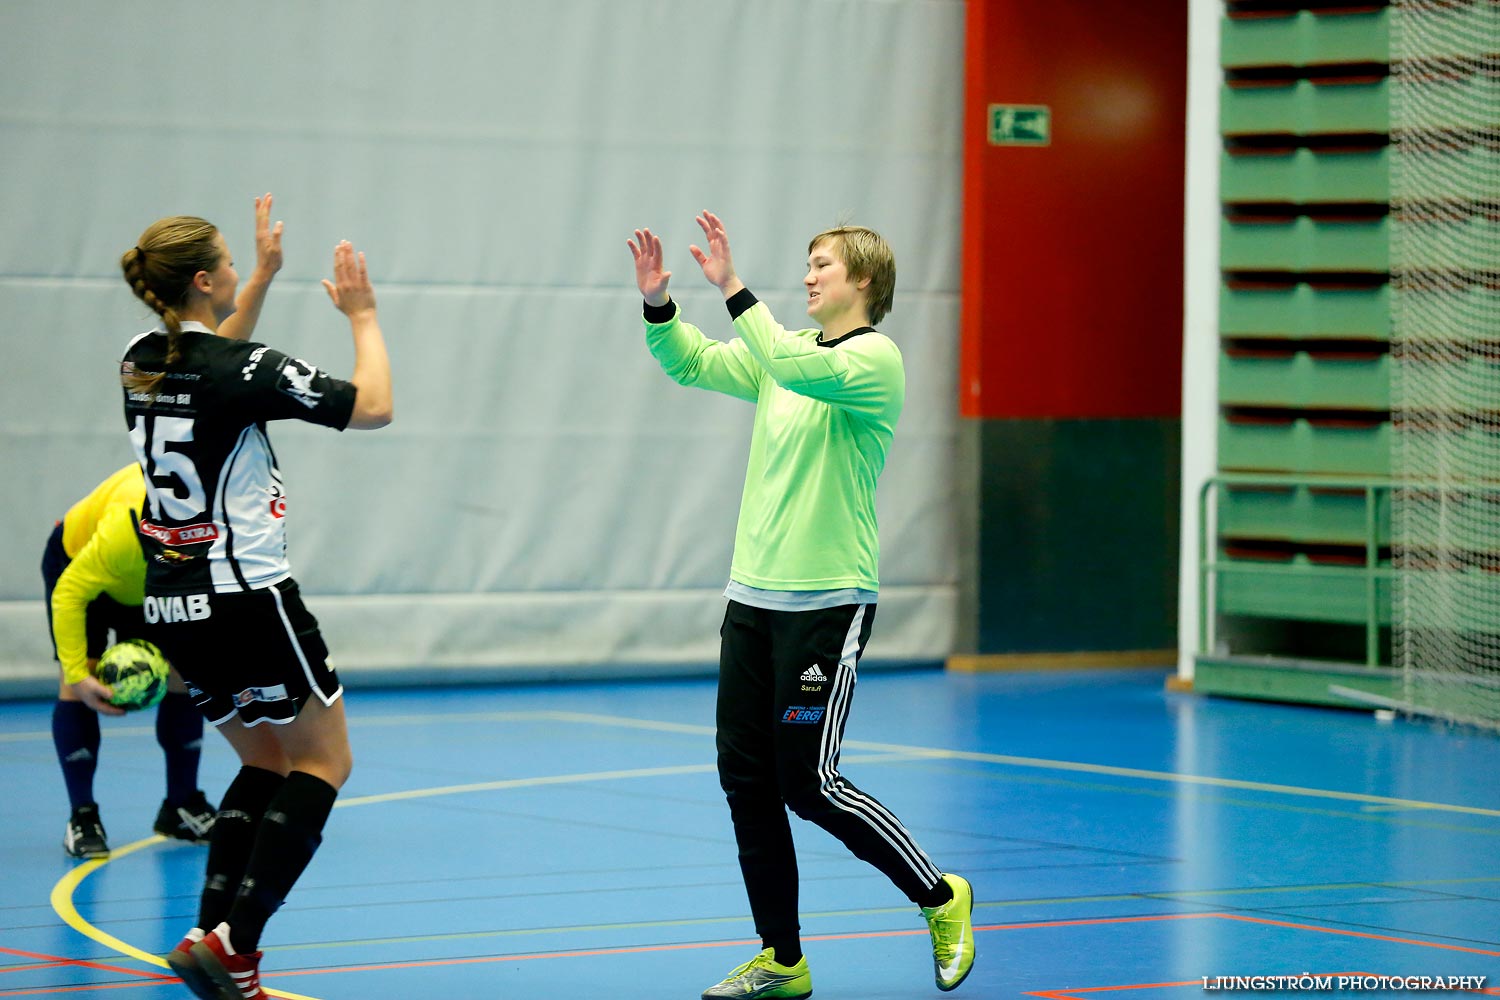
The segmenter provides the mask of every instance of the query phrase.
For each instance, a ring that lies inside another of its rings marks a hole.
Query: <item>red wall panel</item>
[[[1179,0],[969,0],[967,15],[960,405],[963,416],[1047,418],[1173,417],[1180,415],[1187,4]],[[995,146],[987,140],[990,104],[1042,104],[1051,108],[1051,145],[1044,147]]]

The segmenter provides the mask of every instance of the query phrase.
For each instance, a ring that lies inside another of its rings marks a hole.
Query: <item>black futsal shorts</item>
[[[271,587],[243,592],[147,596],[143,611],[153,639],[185,680],[196,705],[211,724],[220,725],[236,714],[245,725],[290,722],[313,695],[330,706],[342,695],[341,683],[328,661],[328,651],[313,615],[304,607],[296,581],[287,580]]]

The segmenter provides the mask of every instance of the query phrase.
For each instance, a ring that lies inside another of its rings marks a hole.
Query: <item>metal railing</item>
[[[1342,568],[1350,574],[1363,574],[1365,586],[1365,661],[1367,666],[1380,666],[1379,651],[1380,617],[1379,584],[1395,576],[1393,567],[1381,566],[1377,497],[1394,489],[1396,484],[1389,480],[1363,480],[1333,475],[1241,474],[1222,473],[1208,478],[1199,493],[1199,655],[1214,651],[1218,613],[1218,582],[1221,574],[1280,576],[1290,577],[1306,572],[1295,564],[1227,562],[1220,558],[1217,499],[1220,487],[1337,489],[1343,491],[1362,491],[1364,495],[1364,540],[1365,560],[1363,566],[1327,567],[1328,572]]]

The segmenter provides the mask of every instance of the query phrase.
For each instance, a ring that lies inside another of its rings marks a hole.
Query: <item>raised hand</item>
[[[255,199],[255,218],[256,270],[263,272],[267,276],[273,275],[281,269],[283,262],[282,242],[283,222],[277,221],[273,228],[270,224],[270,213],[273,199],[272,194],[268,193]]]
[[[270,223],[272,196],[268,193],[255,199],[255,226],[256,264],[248,280],[243,283],[236,300],[234,313],[224,319],[218,330],[218,335],[229,339],[248,340],[253,334],[269,287],[283,263],[282,242],[283,223],[279,221],[272,227]]]
[[[626,240],[634,259],[637,285],[645,301],[652,306],[665,306],[670,299],[667,288],[672,273],[663,269],[663,254],[661,240],[647,228],[634,230],[635,240]]]
[[[701,268],[706,279],[721,290],[728,297],[744,287],[738,278],[732,260],[727,233],[722,220],[710,212],[705,211],[694,219],[704,232],[709,249],[707,253],[696,245],[689,246],[690,252]]]
[[[322,284],[336,308],[348,316],[367,311],[373,313],[376,307],[375,294],[369,279],[364,252],[356,253],[349,241],[343,240],[336,246],[334,254],[334,280],[323,279]]]

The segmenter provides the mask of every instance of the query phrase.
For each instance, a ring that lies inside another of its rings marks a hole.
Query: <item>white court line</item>
[[[335,808],[366,805],[458,794],[570,784],[624,780],[699,773],[712,773],[716,771],[716,763],[697,764],[552,775],[437,787],[343,798],[336,801]],[[903,752],[850,756],[846,760],[863,763],[901,762],[928,758],[928,754]]]
[[[1316,788],[1076,762],[865,741],[847,740],[844,747],[905,756],[909,759],[958,760],[1031,768],[1124,777],[1182,785],[1257,791],[1290,796],[1362,803],[1382,809],[1442,812],[1500,818],[1500,810]],[[510,722],[555,721],[691,735],[713,736],[715,727],[590,713],[555,711],[526,711],[382,716],[350,719],[351,730],[367,726],[394,726],[422,722]],[[570,779],[565,776],[454,786],[422,792],[394,793],[397,797],[407,798],[540,785],[692,773],[713,768],[709,764],[625,772],[599,772]],[[0,734],[0,742],[51,739],[50,732]],[[111,730],[111,735],[138,734],[154,735],[154,730],[144,727]],[[374,801],[385,801],[380,797],[364,797]]]
[[[1448,812],[1500,818],[1500,809],[1496,809],[1412,800],[1367,794],[1233,779],[1055,760],[966,751],[948,750],[878,742],[846,740],[845,747],[894,754],[910,754],[920,758],[995,763],[1012,766],[1126,777],[1192,786],[1203,786],[1267,792],[1276,794],[1357,802],[1394,809]],[[713,734],[713,727],[689,725],[593,714],[556,712],[552,714],[559,720],[672,732]]]

